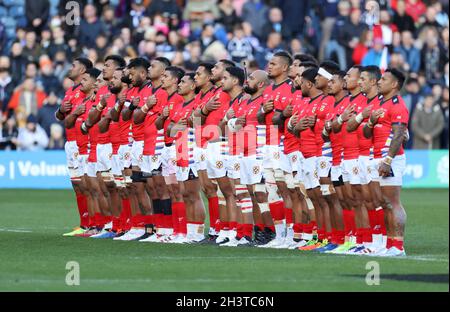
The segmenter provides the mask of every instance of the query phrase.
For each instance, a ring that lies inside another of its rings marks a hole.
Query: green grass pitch
[[[202,246],[124,242],[83,238],[64,238],[60,235],[77,224],[77,215],[73,193],[68,191],[14,190],[0,190],[0,291],[370,291],[449,291],[448,279],[449,211],[448,190],[403,190],[402,198],[408,214],[406,245],[407,257],[402,259],[389,259],[349,256],[326,255],[299,251],[250,248],[221,248],[214,246]],[[80,266],[80,286],[67,286],[65,282],[67,272],[65,264],[70,261],[77,261]],[[378,261],[381,277],[379,286],[368,286],[365,281],[367,272],[366,265],[369,261]]]

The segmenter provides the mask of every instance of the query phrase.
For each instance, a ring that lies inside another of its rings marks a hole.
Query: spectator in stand
[[[420,18],[421,22],[421,25],[419,29],[419,33],[423,28],[429,27],[433,27],[437,29],[438,31],[443,28],[441,26],[436,20],[437,12],[435,8],[431,6],[427,8],[425,16],[421,16]]]
[[[393,22],[397,27],[400,32],[409,31],[412,33],[414,33],[416,29],[415,25],[414,20],[406,11],[406,5],[405,0],[399,0],[398,2],[397,0],[397,5],[396,10],[393,17]]]
[[[406,30],[401,33],[401,40],[402,44],[398,49],[394,49],[395,52],[401,53],[406,61],[409,65],[411,72],[416,73],[420,70],[421,60],[420,56],[420,52],[414,45],[414,40],[413,36],[411,32]]]
[[[26,78],[22,85],[19,86],[14,92],[12,96],[8,105],[8,109],[15,110],[20,109],[24,112],[26,116],[32,114],[36,115],[40,106],[41,108],[46,97],[46,95],[43,91],[39,90],[36,86],[35,80],[31,78]]]
[[[22,54],[28,62],[29,61],[38,61],[40,54],[42,53],[41,48],[37,43],[37,37],[35,32],[33,31],[28,31],[26,34],[25,41],[25,45],[23,48]]]
[[[3,120],[5,119],[1,114],[0,116],[0,150],[16,150],[18,145],[18,141],[17,139],[19,131],[18,130],[14,116],[9,117],[7,120]]]
[[[101,17],[101,20],[104,26],[104,30],[105,34],[107,34],[108,38],[111,39],[115,37],[119,34],[120,30],[121,19],[116,17],[115,15],[114,8],[110,6],[106,7],[105,6],[103,13]]]
[[[146,9],[144,5],[143,0],[132,0],[131,3],[131,10],[128,12],[123,21],[123,26],[132,29],[134,29],[138,27],[143,17],[144,18],[146,14]]]
[[[353,50],[352,57],[353,64],[357,65],[361,64],[364,57],[367,53],[371,47],[373,42],[372,37],[373,33],[367,29],[361,34],[360,40]]]
[[[365,66],[373,65],[380,66],[384,47],[383,40],[380,38],[375,38],[373,42],[373,46],[367,53],[364,57],[361,64]]]
[[[61,104],[61,100],[57,97],[53,90],[44,101],[42,107],[38,110],[37,117],[37,121],[39,125],[43,128],[48,136],[50,136],[51,125],[55,123],[56,121],[54,117],[55,114],[58,109],[60,104]]]
[[[283,44],[282,38],[280,33],[276,32],[271,32],[268,37],[267,41],[266,46],[261,52],[257,54],[257,62],[260,68],[266,68],[266,66],[273,54],[279,50],[282,50],[286,48]]]
[[[403,95],[404,102],[409,112],[409,120],[408,127],[410,135],[410,139],[407,141],[406,146],[407,149],[411,149],[413,147],[414,133],[411,126],[411,120],[414,112],[418,103],[422,100],[421,89],[419,82],[416,78],[410,78],[406,81],[404,89],[405,93]]]
[[[207,0],[191,0],[187,2],[187,3],[183,12],[183,19],[190,21],[192,31],[196,31],[201,29],[203,24],[207,23],[211,23],[219,17],[219,10],[217,6],[213,1]]]
[[[233,35],[232,39],[228,42],[227,49],[231,56],[234,62],[239,63],[243,60],[248,59],[253,59],[253,49],[251,43],[243,36],[245,36],[243,28],[241,24],[236,24],[234,27]]]
[[[440,147],[440,137],[441,133],[444,128],[444,119],[442,111],[439,105],[435,103],[433,96],[427,95],[424,99],[423,103],[420,103],[414,113],[412,119],[412,129],[414,133],[414,140],[413,147],[416,149],[436,149]]]
[[[63,136],[64,132],[64,128],[59,124],[55,123],[53,123],[50,128],[50,136],[48,145],[47,150],[64,150],[65,141]]]
[[[288,41],[291,37],[291,30],[283,20],[283,15],[282,11],[278,8],[274,7],[269,10],[269,18],[268,22],[264,25],[262,38],[263,40],[267,39],[267,34],[268,34],[272,32],[277,32],[281,34],[283,40]]]
[[[18,42],[17,42],[12,45],[10,59],[10,71],[13,81],[14,85],[18,84],[22,81],[26,66],[27,62],[27,60],[22,54],[23,49],[20,43]]]
[[[442,92],[442,96],[439,102],[441,110],[442,110],[444,118],[444,128],[441,134],[440,141],[441,150],[442,149],[448,149],[449,147],[449,88],[448,86],[444,88]]]
[[[350,17],[342,27],[339,32],[339,41],[338,39],[339,44],[345,48],[346,52],[347,67],[352,64],[352,58],[353,50],[357,45],[363,32],[367,29],[367,25],[361,21],[361,10],[355,9],[350,13]]]
[[[48,0],[25,0],[25,10],[27,21],[27,26],[39,35],[46,25],[49,17],[50,4]]]
[[[167,16],[171,16],[176,15],[179,20],[181,17],[181,11],[179,6],[178,5],[176,0],[152,0],[150,4],[147,8],[147,13],[149,16],[153,16],[157,14],[165,15]]]
[[[252,26],[253,32],[258,38],[263,38],[263,28],[266,22],[268,16],[269,8],[264,2],[263,0],[249,0],[243,5],[241,18]]]
[[[316,4],[321,14],[321,30],[322,34],[319,49],[318,58],[321,62],[324,58],[326,44],[329,42],[336,18],[338,14],[338,8],[337,10],[338,1],[334,0],[317,0]]]
[[[189,59],[185,61],[185,68],[190,71],[194,71],[196,70],[198,65],[201,61],[201,50],[200,43],[197,41],[193,41],[187,45],[187,51],[189,51],[190,58]]]
[[[237,15],[232,3],[232,0],[219,0],[218,3],[219,12],[220,16],[219,17],[216,21],[221,24],[225,27],[226,31],[230,33],[233,32],[233,26],[237,25],[237,24],[241,23],[241,20]]]
[[[98,18],[97,14],[97,10],[95,6],[91,4],[87,4],[84,8],[83,13],[84,18],[81,20],[79,32],[79,44],[85,47],[91,48],[95,47],[95,41],[99,34],[103,33],[105,30],[105,28],[102,21]]]
[[[37,151],[44,150],[48,145],[49,140],[47,135],[45,131],[37,123],[36,117],[30,114],[26,121],[26,127],[19,128],[19,132],[17,140],[19,149],[25,151]]]
[[[406,13],[412,17],[414,21],[414,22],[418,22],[420,17],[425,14],[426,10],[426,7],[422,0],[407,0],[406,5]]]
[[[0,56],[0,117],[7,109],[8,104],[14,90],[15,85],[9,71],[10,71],[10,61],[8,57],[4,56]]]
[[[40,65],[40,70],[41,74],[38,79],[39,83],[43,88],[45,93],[50,94],[51,91],[58,94],[61,93],[61,87],[62,89],[61,83],[58,79],[56,75],[54,74],[54,70],[52,62],[47,55],[42,55],[39,63]]]
[[[448,27],[449,25],[449,19],[448,14],[444,11],[442,7],[442,3],[438,1],[436,1],[433,5],[433,6],[436,11],[436,20],[441,27]],[[448,5],[448,0],[447,3]]]
[[[334,52],[336,55],[336,60],[337,60],[341,70],[347,70],[347,62],[346,51],[344,47],[340,45],[338,41],[340,32],[349,19],[351,9],[351,5],[349,1],[340,1],[338,5],[338,11],[339,13],[337,17],[331,34],[330,41],[326,44],[325,51],[325,59],[331,59]]]
[[[442,79],[443,71],[445,65],[448,61],[448,55],[446,55],[445,50],[439,45],[438,36],[438,31],[434,28],[430,27],[425,30],[426,35],[426,39],[425,44],[421,51],[421,68],[425,73],[426,78],[430,83],[437,82]]]
[[[292,33],[292,37],[299,37],[303,35],[305,22],[305,18],[309,13],[310,8],[311,4],[311,0],[296,1],[284,0],[276,0],[276,5],[282,10],[283,20]]]
[[[200,38],[200,43],[202,54],[206,49],[207,47],[217,40],[214,33],[214,28],[213,24],[203,24],[201,35]]]

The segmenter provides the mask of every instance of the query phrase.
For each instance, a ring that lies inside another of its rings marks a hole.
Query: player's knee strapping
[[[143,176],[143,172],[139,171],[133,171],[131,177],[132,182],[136,183],[143,182],[141,183],[146,182],[146,178]]]
[[[331,195],[335,193],[335,190],[332,184],[322,184],[320,185],[320,189],[321,191],[323,196],[326,196]]]
[[[252,213],[253,206],[252,201],[247,189],[246,185],[238,184],[235,186],[236,192],[236,196],[239,198],[237,202],[238,206],[240,207],[243,214],[250,213]]]
[[[123,180],[125,187],[128,187],[132,185],[133,181],[131,177],[132,176],[124,176],[124,180]]]
[[[285,183],[286,181],[287,188],[291,189],[295,189],[296,186],[294,178],[292,173],[284,173]]]
[[[102,175],[103,180],[105,183],[114,182],[114,178],[113,174],[109,171],[103,171],[105,172],[101,172],[101,177]]]
[[[268,195],[268,202],[271,203],[276,202],[281,200],[281,199],[278,193],[278,189],[276,184],[274,172],[273,170],[267,169],[269,170],[265,170],[265,182],[266,188]]]
[[[226,201],[224,195],[221,190],[219,186],[218,188],[218,184],[217,181],[214,180],[211,182],[217,186],[217,194],[219,206],[224,206],[226,205]]]
[[[285,174],[283,170],[279,169],[275,169],[274,172],[274,178],[276,182],[284,182],[285,180]]]

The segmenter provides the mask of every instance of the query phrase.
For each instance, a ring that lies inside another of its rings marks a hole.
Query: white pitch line
[[[12,229],[0,228],[0,232],[8,232],[23,233],[32,233],[32,231],[28,230],[16,229]]]

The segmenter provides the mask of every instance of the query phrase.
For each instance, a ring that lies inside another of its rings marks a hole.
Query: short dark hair
[[[129,69],[134,68],[142,68],[146,70],[151,66],[146,58],[139,57],[137,58],[132,59],[128,65],[128,67]]]
[[[317,60],[312,55],[308,54],[300,53],[298,53],[294,55],[294,59],[297,60],[299,60],[301,64],[307,62],[312,62],[316,64],[317,66]]]
[[[282,50],[284,51],[279,51],[274,54],[274,57],[280,57],[284,59],[290,67],[291,64],[292,66],[293,59],[292,61],[292,56],[286,51]]]
[[[194,82],[195,73],[193,72],[188,72],[190,73],[185,73],[184,76],[190,77],[188,78]]]
[[[397,81],[398,83],[398,90],[401,90],[404,84],[405,80],[406,79],[404,74],[399,70],[394,68],[389,68],[385,70],[386,74],[388,72],[392,74]]]
[[[95,68],[91,68],[87,70],[86,69],[86,73],[92,78],[96,80],[99,76],[100,76],[101,72],[99,69]]]
[[[369,73],[369,75],[371,79],[375,79],[378,81],[381,77],[381,72],[378,66],[373,65],[369,65],[364,67],[361,69],[361,72],[365,72]]]
[[[218,61],[222,63],[223,63],[225,68],[232,67],[236,66],[236,65],[233,61],[225,59],[222,59]]]
[[[166,67],[171,66],[171,64],[170,60],[165,57],[157,57],[153,59],[156,61],[158,61],[164,64]]]
[[[86,70],[93,68],[93,64],[88,58],[80,57],[79,57],[74,60],[75,61],[76,61],[80,63],[84,66]]]
[[[111,60],[115,63],[117,67],[125,67],[126,63],[123,57],[119,55],[109,55],[105,58],[105,62],[109,60]]]
[[[204,67],[206,70],[208,74],[212,74],[212,69],[214,66],[213,64],[206,62],[202,62],[197,66],[200,67]]]
[[[349,69],[353,68],[357,69],[359,72],[360,74],[362,71],[362,70],[364,67],[360,65],[354,65]]]
[[[308,68],[318,68],[318,67],[317,63],[309,61],[305,61],[305,62],[300,63],[300,66],[305,67],[305,69]]]
[[[245,81],[245,75],[244,70],[238,67],[234,66],[232,67],[230,67],[226,68],[226,71],[233,77],[238,79],[239,81],[239,85],[242,87]]]
[[[170,73],[171,76],[177,78],[178,83],[185,74],[185,71],[182,69],[178,67],[174,66],[170,66],[166,68],[165,71]]]
[[[313,83],[317,82],[316,81],[315,79],[318,74],[318,68],[311,68],[304,70],[302,74],[302,78],[303,78]]]
[[[343,79],[345,77],[346,73],[345,71],[339,70],[337,71],[333,74],[339,76],[339,78]]]
[[[335,62],[334,61],[327,60],[325,61],[321,62],[319,66],[327,71],[331,74],[335,74],[336,72],[340,70],[340,69],[339,65]]]
[[[405,81],[406,85],[408,85],[412,83],[416,83],[419,84],[419,82],[417,78],[413,77],[409,77],[406,81],[406,83]]]

